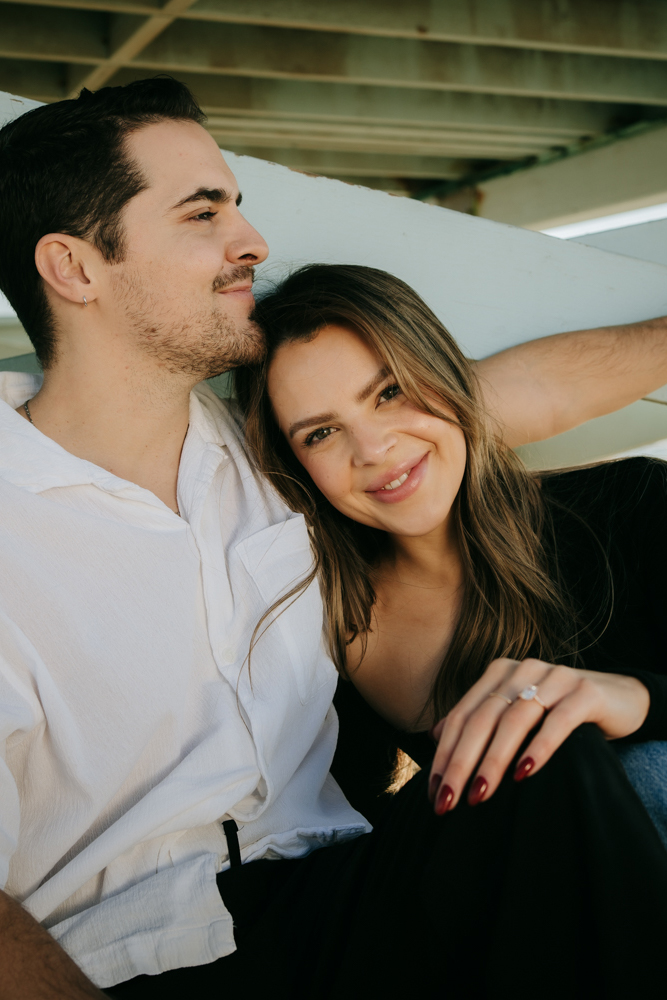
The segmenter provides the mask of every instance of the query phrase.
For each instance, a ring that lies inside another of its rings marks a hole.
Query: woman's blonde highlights
[[[372,626],[374,570],[387,551],[388,535],[346,518],[326,500],[300,465],[276,425],[267,391],[268,370],[274,350],[288,342],[313,339],[323,326],[334,323],[356,331],[376,353],[409,399],[423,410],[448,420],[435,401],[439,400],[454,415],[466,438],[467,458],[463,481],[452,511],[464,570],[464,595],[457,625],[432,689],[428,707],[436,717],[444,716],[496,656],[522,658],[530,651],[548,660],[574,658],[576,627],[568,603],[549,573],[548,558],[551,549],[549,519],[537,480],[495,436],[485,414],[474,369],[445,328],[416,293],[399,279],[375,269],[350,265],[312,265],[298,271],[258,306],[258,318],[266,332],[269,353],[260,367],[236,372],[236,390],[246,417],[246,440],[257,464],[291,509],[304,514],[308,524],[326,612],[329,644],[336,667],[345,675],[348,645],[355,636],[364,641]]]

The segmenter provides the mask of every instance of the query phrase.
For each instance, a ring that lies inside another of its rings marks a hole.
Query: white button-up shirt
[[[215,875],[229,864],[222,819],[237,821],[243,860],[293,857],[370,829],[328,774],[337,736],[337,722],[331,703],[337,677],[322,643],[322,607],[315,583],[267,627],[247,662],[250,638],[265,609],[311,569],[308,529],[253,472],[243,450],[242,432],[234,409],[201,384],[191,395],[190,422],[177,479],[181,519],[151,493],[69,453],[13,411],[39,388],[36,375],[0,373],[0,885],[48,929],[93,981],[103,988],[140,974],[208,963],[235,950],[232,920],[217,890]]]

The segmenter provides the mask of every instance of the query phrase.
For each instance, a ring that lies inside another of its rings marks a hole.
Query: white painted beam
[[[575,237],[573,241],[623,255],[657,262],[667,266],[667,218],[657,221]]]
[[[259,294],[298,265],[309,261],[358,263],[387,269],[416,288],[471,356],[483,356],[527,339],[578,328],[632,321],[664,312],[667,267],[629,258],[457,213],[330,180],[303,176],[275,164],[226,154],[244,193],[243,213],[267,239],[272,251],[267,263],[260,268],[257,286]],[[588,460],[642,443],[666,434],[663,428],[647,427],[643,409],[635,432],[627,433],[630,407],[617,417],[624,435],[612,428],[591,447],[579,447],[577,460]],[[29,106],[31,102],[17,102],[8,95],[0,95],[0,120]],[[664,423],[667,408],[652,404],[634,404],[646,407]],[[24,367],[33,363],[29,359],[0,363]],[[562,453],[565,464],[577,459],[569,452]]]
[[[530,338],[584,327],[626,322],[664,312],[667,269],[658,264],[635,260],[524,230],[499,225],[486,220],[322,178],[304,176],[262,160],[226,154],[244,194],[243,212],[265,237],[271,249],[269,260],[259,273],[274,281],[296,264],[312,260],[369,264],[397,274],[417,289],[472,356],[479,357]]]
[[[667,202],[667,126],[580,155],[489,181],[480,185],[482,196],[479,213],[482,217],[538,230],[642,207]]]
[[[40,102],[5,91],[0,91],[0,127],[30,110],[39,106]]]
[[[550,439],[517,448],[517,452],[530,469],[550,469],[565,468],[610,458],[625,450],[638,448],[640,453],[654,442],[667,439],[667,407],[650,401],[640,400],[620,410],[596,419]]]

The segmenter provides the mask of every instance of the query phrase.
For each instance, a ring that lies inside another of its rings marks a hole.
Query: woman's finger
[[[479,766],[469,798],[471,805],[487,799],[494,793],[529,732],[542,721],[540,728],[514,770],[519,780],[542,767],[555,751],[577,726],[594,717],[599,708],[600,695],[594,685],[583,683],[577,672],[564,667],[554,669],[547,681],[540,686],[540,700],[549,707],[548,712],[534,701],[523,702],[519,699],[500,722],[493,740]]]
[[[438,722],[431,731],[431,736],[437,741],[438,745],[432,766],[429,786],[429,790],[437,785],[460,736],[467,719],[489,696],[494,689],[504,684],[511,673],[521,662],[500,657],[492,662],[482,676],[469,690],[449,714]]]
[[[429,791],[434,803],[436,813],[441,814],[455,806],[469,777],[487,746],[506,707],[498,699],[487,699],[465,721],[457,730],[454,746],[439,744],[433,764]]]
[[[589,693],[584,689],[578,688],[560,701],[545,719],[543,724],[523,754],[515,769],[514,778],[519,781],[537,772],[545,765],[555,752],[577,727],[588,721],[595,708]]]
[[[503,668],[504,682],[497,690],[488,691],[479,705],[465,718],[462,712],[463,702],[451,713],[443,730],[431,773],[429,792],[433,799],[436,813],[440,814],[455,807],[467,782],[492,739],[498,725],[513,702],[515,694],[531,683],[539,682],[553,667],[538,660],[528,660],[521,663],[514,661],[504,661],[511,666]],[[529,732],[530,727],[521,736],[522,741]],[[512,678],[507,678],[508,668]]]

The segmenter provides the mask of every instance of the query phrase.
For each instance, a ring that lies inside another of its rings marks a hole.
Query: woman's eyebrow
[[[314,425],[327,423],[336,419],[337,415],[332,412],[322,414],[304,419],[293,423],[289,428],[288,433],[290,440],[300,430]],[[389,370],[385,366],[376,373],[376,374],[355,397],[357,402],[364,402],[373,392],[390,374]]]
[[[288,432],[290,440],[299,430],[315,425],[322,424],[334,420],[336,416],[334,413],[326,413],[317,416],[306,418],[291,425]]]
[[[382,367],[377,373],[357,395],[355,400],[358,402],[364,402],[379,386],[390,374],[389,370],[385,367]]]

